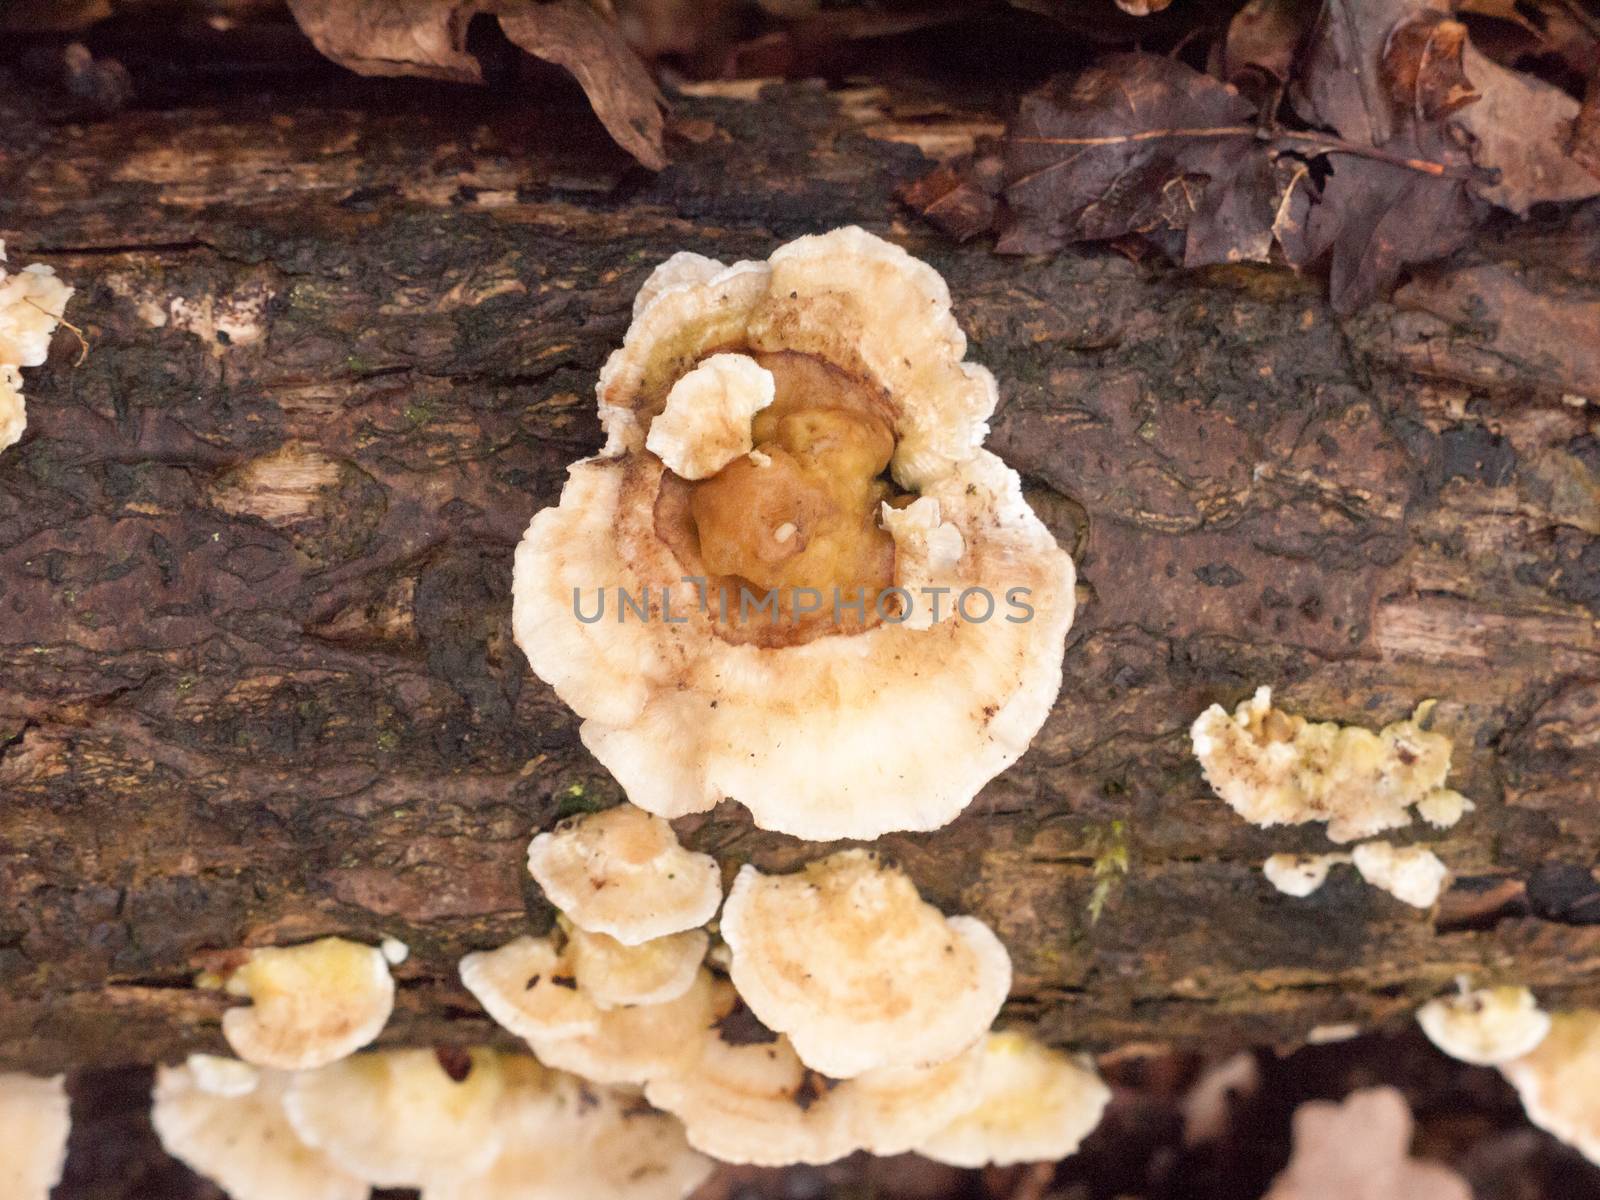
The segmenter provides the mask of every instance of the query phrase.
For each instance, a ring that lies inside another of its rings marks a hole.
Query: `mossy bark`
[[[527,669],[508,632],[511,551],[532,513],[556,500],[567,462],[598,447],[592,383],[649,268],[675,250],[760,257],[791,236],[854,221],[899,240],[945,273],[976,358],[1001,382],[992,445],[1027,478],[1034,504],[1078,557],[1083,589],[1058,706],[1029,753],[944,831],[884,840],[934,902],[990,921],[1013,952],[1017,985],[1007,1016],[1065,1044],[1301,1042],[1316,1026],[1397,1018],[1459,974],[1531,983],[1553,1004],[1596,996],[1600,941],[1580,899],[1600,845],[1600,456],[1583,397],[1600,398],[1600,276],[1593,216],[1491,243],[1348,322],[1331,315],[1316,281],[1253,266],[1184,274],[1101,249],[1022,261],[941,240],[898,207],[892,193],[966,135],[959,120],[897,114],[893,95],[792,86],[678,99],[670,168],[654,176],[628,162],[583,111],[529,110],[516,96],[326,75],[61,126],[8,91],[0,227],[15,262],[47,261],[79,290],[68,311],[89,352],[63,332],[48,366],[28,372],[29,436],[0,462],[0,1060],[28,1070],[149,1062],[220,1048],[221,997],[188,986],[207,951],[335,933],[412,946],[387,1044],[462,1043],[497,1036],[454,978],[457,958],[550,919],[523,866],[527,839],[562,813],[618,799],[618,788],[578,745],[575,718]],[[1432,697],[1475,814],[1434,841],[1458,880],[1436,915],[1409,909],[1344,874],[1307,901],[1276,895],[1258,871],[1269,852],[1321,845],[1316,830],[1252,830],[1209,794],[1187,749],[1187,724],[1209,702],[1233,703],[1262,682],[1295,712],[1380,725]],[[784,869],[827,850],[756,830],[731,804],[680,831],[726,864]]]

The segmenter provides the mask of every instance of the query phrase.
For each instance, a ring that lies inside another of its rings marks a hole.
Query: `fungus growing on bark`
[[[809,1069],[798,1057],[789,1039],[764,1028],[741,1006],[733,987],[721,980],[717,985],[716,1011],[721,1019],[694,1040],[695,1055],[678,1069],[651,1079],[644,1085],[648,1102],[677,1116],[684,1124],[690,1144],[717,1159],[731,1163],[769,1166],[827,1163],[859,1150],[885,1155],[905,1152],[965,1111],[974,1102],[983,1060],[978,1045],[946,1062],[927,1068],[883,1067],[842,1082]]]
[[[590,933],[575,927],[568,930],[568,953],[579,988],[602,1011],[628,1006],[661,1004],[681,997],[694,983],[710,942],[704,930],[690,930],[629,946],[604,934]]]
[[[303,1143],[288,1121],[282,1104],[291,1076],[271,1069],[262,1071],[233,1060],[195,1054],[183,1066],[159,1068],[153,1092],[152,1123],[166,1152],[215,1183],[233,1200],[365,1200],[370,1190],[366,1181],[340,1168],[326,1154]]]
[[[1191,732],[1194,751],[1213,790],[1245,819],[1261,827],[1327,821],[1327,836],[1336,843],[1345,843],[1410,824],[1414,804],[1435,825],[1453,824],[1471,805],[1465,798],[1443,786],[1449,771],[1452,743],[1443,735],[1422,729],[1432,703],[1421,705],[1411,719],[1390,724],[1379,732],[1333,723],[1311,723],[1272,707],[1270,687],[1261,687],[1230,716],[1220,705],[1212,705],[1194,722]]]
[[[461,960],[458,970],[462,982],[497,1023],[523,1039],[572,1036],[593,1030],[599,1021],[599,1009],[579,990],[571,962],[551,937],[522,936],[494,950],[470,953]]]
[[[1267,858],[1262,865],[1263,874],[1278,891],[1297,898],[1303,898],[1312,894],[1324,884],[1333,865],[1351,862],[1350,856],[1345,854],[1306,855],[1281,853]]]
[[[637,1083],[677,1068],[693,1053],[695,1041],[712,1020],[712,977],[695,962],[687,984],[665,1000],[600,1006],[575,961],[582,956],[575,940],[558,949],[553,938],[519,938],[498,949],[465,956],[459,968],[462,981],[496,1022],[525,1040],[543,1063],[604,1084]],[[588,978],[603,995],[615,996],[622,985],[604,962],[591,961]],[[648,952],[654,942],[633,949]]]
[[[0,452],[19,440],[27,424],[20,368],[41,365],[48,355],[51,336],[62,319],[66,305],[74,290],[59,281],[50,267],[36,264],[10,274],[0,266]],[[4,243],[0,241],[0,264],[6,261]]]
[[[0,1195],[10,1200],[47,1200],[51,1190],[60,1182],[65,1163],[71,1122],[69,1101],[65,1091],[63,1077],[42,1078],[20,1073],[0,1073]]]
[[[973,1107],[916,1147],[918,1154],[955,1166],[970,1167],[1059,1160],[1073,1153],[1098,1123],[1112,1093],[1092,1070],[1016,1031],[991,1033],[983,1044],[981,1082]]]
[[[1429,908],[1436,902],[1449,876],[1448,868],[1432,851],[1420,846],[1396,847],[1385,840],[1358,845],[1351,851],[1351,860],[1364,880],[1409,905],[1420,908]]]
[[[646,445],[675,475],[687,480],[701,480],[716,474],[736,458],[752,451],[752,424],[756,413],[772,404],[776,392],[773,374],[745,355],[719,354],[710,356],[678,380],[668,392],[663,411],[651,422]]]
[[[291,947],[271,947],[252,950],[244,963],[228,974],[223,985],[230,994],[251,998],[250,1006],[229,1009],[223,1016],[223,1033],[233,1051],[248,1064],[292,1071],[320,1067],[343,1058],[375,1039],[386,1024],[394,1004],[394,983],[382,950],[333,936]]]
[[[1600,1074],[1600,1010],[1586,1009],[1553,1013],[1548,1033],[1530,1053],[1500,1065],[1501,1073],[1518,1091],[1528,1118],[1535,1125],[1576,1149],[1592,1162],[1600,1164]]]
[[[1530,1053],[1550,1033],[1551,1017],[1539,1007],[1533,993],[1525,987],[1507,986],[1469,991],[1463,983],[1459,993],[1430,1001],[1419,1009],[1416,1019],[1434,1046],[1459,1061],[1480,1066],[1502,1064]]]
[[[433,1050],[405,1049],[367,1052],[294,1077],[283,1102],[290,1122],[300,1141],[323,1152],[342,1169],[379,1187],[426,1187],[439,1179],[484,1172],[502,1148],[493,1119],[503,1091],[501,1059],[494,1051],[473,1050],[465,1077],[447,1071]]]
[[[572,818],[533,839],[528,852],[529,869],[547,896],[579,929],[607,935],[626,945],[634,945],[705,925],[715,914],[722,897],[720,869],[713,857],[683,849],[669,823],[627,803],[598,813]]]
[[[893,245],[853,227],[780,246],[767,261],[724,266],[699,256],[675,255],[643,286],[630,330],[599,376],[599,411],[608,439],[602,455],[573,464],[559,506],[536,515],[516,556],[514,623],[517,640],[537,673],[584,718],[583,741],[641,807],[668,818],[709,809],[728,796],[747,806],[759,826],[818,841],[938,827],[955,818],[983,784],[1022,755],[1060,689],[1061,652],[1074,607],[1072,562],[1024,501],[1017,475],[980,446],[997,396],[990,373],[962,360],[967,348],[940,276]]]
[[[913,883],[898,869],[884,865],[872,853],[856,850],[837,853],[789,876],[764,876],[750,865],[742,868],[728,897],[719,928],[731,951],[730,976],[740,995],[765,1026],[787,1035],[804,1064],[833,1078],[849,1078],[875,1068],[896,1065],[925,1066],[948,1060],[983,1037],[1010,990],[1011,968],[1006,948],[986,925],[971,916],[946,917],[920,897]]]
[[[496,1139],[503,1147],[485,1171],[442,1177],[422,1190],[422,1200],[567,1200],[580,1196],[597,1200],[681,1200],[709,1176],[713,1164],[688,1146],[680,1123],[668,1115],[642,1109],[633,1098],[605,1088],[588,1088],[571,1076],[543,1069],[531,1059],[507,1057],[503,1062],[505,1089],[495,1119]]]

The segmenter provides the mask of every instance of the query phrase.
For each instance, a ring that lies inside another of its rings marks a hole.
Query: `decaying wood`
[[[453,974],[457,958],[551,918],[522,864],[528,837],[562,813],[615,800],[618,789],[577,744],[575,718],[526,668],[509,635],[510,552],[533,511],[555,502],[567,462],[599,445],[591,387],[648,269],[674,250],[756,257],[798,233],[855,221],[900,239],[946,274],[975,357],[1001,380],[992,444],[1029,479],[1035,504],[1079,558],[1083,596],[1059,704],[1030,752],[945,831],[885,839],[934,902],[993,923],[1017,964],[1013,1018],[1062,1043],[1101,1047],[1141,1040],[1298,1043],[1316,1026],[1397,1018],[1460,972],[1533,984],[1554,1004],[1598,995],[1600,928],[1583,926],[1582,882],[1600,850],[1600,454],[1585,399],[1600,397],[1600,267],[1593,224],[1508,236],[1345,323],[1332,318],[1317,282],[1254,267],[1182,274],[1106,252],[1017,261],[942,241],[895,206],[894,188],[929,168],[917,145],[952,150],[968,124],[897,113],[893,97],[796,86],[679,98],[669,169],[654,176],[628,163],[581,110],[535,119],[509,98],[352,79],[59,127],[8,99],[0,226],[15,261],[48,261],[79,289],[68,314],[91,348],[79,366],[70,334],[28,380],[30,433],[0,464],[0,1059],[28,1070],[153,1061],[220,1046],[221,998],[188,986],[206,951],[335,933],[412,945],[389,1043],[461,1043],[496,1037]],[[1209,794],[1187,750],[1186,726],[1211,701],[1233,703],[1264,681],[1297,712],[1380,725],[1432,696],[1475,813],[1436,843],[1459,880],[1436,917],[1409,909],[1344,875],[1307,901],[1277,896],[1257,868],[1271,851],[1320,846],[1315,830],[1254,831]],[[726,863],[784,869],[822,850],[755,830],[731,804],[681,830]]]

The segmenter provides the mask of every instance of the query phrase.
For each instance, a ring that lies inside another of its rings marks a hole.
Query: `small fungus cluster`
[[[1311,722],[1273,707],[1270,687],[1262,686],[1232,714],[1214,704],[1195,720],[1191,730],[1192,747],[1213,790],[1241,816],[1259,827],[1325,822],[1328,839],[1341,845],[1411,825],[1414,811],[1435,828],[1450,828],[1474,807],[1470,800],[1446,786],[1452,748],[1448,737],[1424,728],[1434,705],[1426,701],[1409,719],[1390,724],[1377,733],[1361,727]],[[1311,855],[1275,854],[1263,863],[1263,872],[1276,889],[1294,897],[1307,897],[1323,885],[1333,865],[1352,864],[1366,882],[1417,908],[1432,907],[1448,879],[1448,868],[1429,848],[1374,840],[1353,847],[1351,851]]]
[[[1468,1064],[1496,1067],[1518,1093],[1530,1121],[1600,1165],[1600,1010],[1586,1008],[1546,1013],[1528,988],[1515,986],[1470,989],[1463,978],[1456,993],[1430,1001],[1417,1012],[1418,1022],[1429,1039],[1446,1054]]]
[[[22,388],[21,368],[42,365],[48,354],[51,337],[61,320],[73,289],[62,283],[48,266],[31,265],[11,274],[5,268],[4,242],[0,242],[0,452],[18,442],[27,424]]]
[[[887,1154],[915,1151],[959,1165],[1064,1158],[1095,1125],[1110,1094],[1091,1070],[1018,1034],[990,1032],[1011,983],[1010,957],[990,928],[971,916],[948,917],[924,900],[906,875],[865,849],[838,852],[790,874],[770,875],[745,864],[723,903],[720,870],[709,856],[685,850],[666,821],[627,805],[569,819],[533,840],[529,870],[560,911],[554,930],[464,957],[460,979],[498,1023],[524,1040],[544,1066],[573,1073],[596,1085],[641,1087],[647,1104],[680,1120],[690,1146],[716,1159],[744,1164],[826,1163],[858,1150]],[[706,928],[722,908],[715,942]]]
[[[813,840],[870,839],[889,831],[935,829],[953,820],[987,781],[1024,753],[1060,690],[1063,643],[1074,612],[1074,565],[1024,500],[1018,475],[982,446],[998,395],[992,374],[965,359],[966,343],[940,275],[896,246],[853,226],[787,243],[765,260],[725,264],[683,253],[657,267],[637,296],[631,328],[600,374],[597,405],[608,440],[600,455],[573,463],[559,505],[536,514],[515,557],[514,634],[534,669],[583,718],[582,739],[638,806],[667,819],[709,809],[726,797],[745,805],[759,826]]]
[[[542,1066],[529,1056],[481,1049],[465,1053],[459,1065],[430,1050],[369,1051],[312,1071],[282,1072],[200,1055],[158,1072],[152,1121],[167,1151],[223,1188],[235,1200],[365,1200],[372,1187],[419,1188],[424,1200],[563,1200],[579,1194],[602,1200],[680,1200],[706,1178],[710,1163],[688,1147],[675,1120],[640,1108],[630,1094],[596,1087]]]

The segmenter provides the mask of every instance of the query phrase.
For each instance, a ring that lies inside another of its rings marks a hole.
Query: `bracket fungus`
[[[709,936],[701,929],[689,930],[629,946],[601,933],[590,933],[575,927],[568,930],[568,950],[578,987],[601,1011],[630,1006],[649,1006],[669,1002],[683,995],[694,984],[709,945]]]
[[[732,985],[718,981],[716,1007],[721,1019],[694,1040],[695,1054],[677,1069],[652,1078],[645,1085],[646,1100],[682,1120],[691,1146],[724,1162],[765,1166],[827,1163],[859,1150],[884,1155],[904,1153],[966,1111],[974,1101],[982,1063],[978,1046],[934,1067],[883,1067],[843,1081],[817,1073],[802,1062],[788,1038],[761,1027],[741,1007]]]
[[[442,1176],[422,1190],[422,1200],[569,1200],[577,1195],[595,1200],[681,1200],[708,1178],[713,1164],[687,1145],[681,1123],[667,1115],[642,1109],[635,1098],[607,1089],[593,1089],[569,1075],[544,1070],[530,1059],[507,1057],[503,1060],[506,1088],[495,1119],[501,1149],[485,1171]]]
[[[1364,881],[1388,893],[1404,903],[1419,908],[1429,908],[1436,902],[1449,876],[1449,869],[1431,850],[1420,846],[1397,847],[1386,841],[1374,841],[1355,846],[1351,853],[1351,860]]]
[[[159,1068],[153,1092],[152,1123],[165,1151],[222,1188],[232,1200],[366,1200],[370,1190],[366,1181],[340,1168],[325,1153],[303,1143],[288,1121],[283,1102],[292,1075],[257,1069],[233,1060],[194,1054],[183,1066]]]
[[[9,1200],[47,1200],[52,1189],[60,1182],[65,1164],[70,1126],[70,1107],[62,1077],[42,1078],[20,1073],[0,1073],[0,1195]]]
[[[379,1187],[427,1187],[435,1180],[486,1171],[501,1148],[493,1120],[504,1089],[502,1061],[494,1050],[472,1050],[464,1078],[447,1071],[433,1050],[406,1049],[367,1052],[294,1077],[284,1102],[289,1121],[300,1141],[322,1151],[344,1170]]]
[[[915,1148],[920,1155],[958,1167],[1003,1166],[1032,1161],[1055,1161],[1071,1155],[1098,1124],[1112,1093],[1092,1070],[1016,1031],[992,1032],[983,1042],[981,1085],[967,1111]]]
[[[227,975],[223,985],[230,994],[251,998],[251,1005],[227,1010],[222,1022],[224,1036],[235,1053],[248,1064],[292,1071],[309,1069],[335,1062],[374,1040],[387,1022],[394,1005],[394,984],[384,951],[334,936],[295,946],[252,949],[246,961]]]
[[[1360,727],[1310,722],[1272,707],[1271,688],[1262,686],[1230,716],[1220,705],[1212,705],[1194,721],[1191,732],[1193,749],[1213,790],[1246,820],[1261,827],[1326,821],[1329,840],[1342,844],[1411,824],[1413,805],[1435,826],[1449,826],[1471,808],[1470,801],[1443,786],[1450,768],[1451,740],[1422,727],[1432,703],[1421,704],[1411,719],[1390,724],[1377,733]]]
[[[611,973],[612,963],[591,959],[586,976],[575,962],[576,941],[559,948],[554,937],[521,937],[495,950],[465,956],[458,970],[463,983],[498,1024],[525,1040],[543,1063],[605,1084],[636,1083],[676,1068],[692,1051],[694,1040],[713,1020],[711,975],[695,960],[686,984],[674,994],[656,1002],[601,1006],[591,986],[602,996],[616,997],[619,973]],[[648,952],[654,942],[635,949]]]
[[[971,916],[947,917],[921,898],[910,878],[866,851],[839,852],[789,876],[764,876],[749,864],[741,869],[724,908],[720,930],[731,951],[730,976],[740,995],[764,1025],[788,1036],[801,1060],[813,1069],[840,1080],[883,1066],[936,1064],[953,1057],[983,1037],[1007,996],[1012,969],[1006,948],[986,925]]]
[[[1500,1065],[1501,1074],[1516,1088],[1530,1122],[1574,1148],[1595,1164],[1600,1164],[1600,1067],[1600,1010],[1587,1009],[1553,1013],[1547,1035],[1527,1054]]]
[[[1524,987],[1507,986],[1474,990],[1467,990],[1464,979],[1458,994],[1437,998],[1420,1007],[1416,1018],[1427,1037],[1437,1048],[1459,1061],[1478,1066],[1500,1065],[1532,1052],[1551,1031],[1551,1016],[1540,1008],[1532,992]]]
[[[19,440],[27,424],[20,368],[42,365],[48,356],[51,337],[63,317],[66,305],[74,291],[56,277],[52,267],[34,264],[10,274],[0,265],[0,452]],[[4,243],[0,241],[0,264],[6,261]]]
[[[517,552],[513,585],[515,637],[535,670],[583,719],[582,740],[639,806],[669,819],[737,799],[760,827],[818,841],[942,827],[1027,748],[1059,692],[1063,643],[1075,609],[1073,562],[1024,500],[1018,475],[981,446],[998,395],[990,372],[964,360],[967,345],[940,275],[893,244],[852,226],[786,243],[763,262],[719,263],[691,253],[671,257],[643,284],[625,340],[603,368],[596,392],[607,443],[599,455],[572,464],[559,506],[536,514]]]
[[[1295,898],[1304,898],[1319,890],[1326,881],[1333,866],[1351,862],[1348,854],[1307,855],[1280,853],[1269,856],[1262,864],[1263,874],[1278,891]]]
[[[702,926],[714,916],[722,898],[720,869],[713,857],[683,849],[668,822],[626,803],[601,812],[572,818],[533,839],[528,852],[529,870],[552,903],[577,927],[633,945]]]

